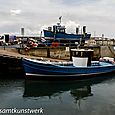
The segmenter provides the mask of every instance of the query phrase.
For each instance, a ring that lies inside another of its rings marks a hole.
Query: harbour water
[[[19,109],[35,109],[42,108],[44,112],[39,114],[48,115],[114,115],[115,113],[115,75],[109,75],[107,76],[101,76],[97,78],[95,78],[79,81],[51,81],[53,82],[45,81],[26,80],[22,79],[0,79],[0,109],[14,108]],[[32,113],[31,114],[27,114],[31,115]]]

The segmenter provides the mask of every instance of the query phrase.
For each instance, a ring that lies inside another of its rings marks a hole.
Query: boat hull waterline
[[[44,33],[45,37],[54,38],[54,36],[55,34],[55,38],[58,40],[62,39],[69,40],[80,40],[82,37],[82,40],[86,40],[90,39],[91,35],[92,34],[86,34],[84,37],[84,34],[70,34],[58,32],[56,34],[53,32],[46,30],[44,30]]]
[[[41,77],[48,78],[46,77],[55,78],[76,78],[76,79],[81,76],[97,75],[104,74],[108,73],[115,72],[115,66],[114,64],[110,64],[105,62],[100,62],[100,65],[99,66],[95,65],[97,66],[92,65],[94,66],[82,67],[74,67],[74,66],[70,64],[71,65],[57,65],[47,62],[37,61],[30,59],[24,59],[22,60],[26,76],[37,76],[38,78]]]

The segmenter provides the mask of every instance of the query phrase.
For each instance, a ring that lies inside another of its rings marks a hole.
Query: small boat
[[[87,49],[89,50],[81,49],[71,49],[73,55],[74,54],[76,55],[72,56],[72,58],[73,61],[69,62],[65,61],[66,62],[55,62],[47,61],[32,59],[28,59],[26,58],[22,59],[23,64],[26,76],[26,78],[30,78],[30,76],[34,76],[31,78],[35,78],[48,79],[50,78],[53,79],[53,78],[58,80],[59,79],[83,79],[87,77],[91,77],[96,75],[105,74],[113,72],[115,72],[115,65],[114,63],[110,63],[102,61],[92,61],[92,58],[93,50]]]

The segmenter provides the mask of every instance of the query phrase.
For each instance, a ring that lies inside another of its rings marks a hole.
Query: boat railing
[[[91,66],[100,66],[100,62],[98,61],[91,61]]]
[[[32,59],[24,58],[27,60],[32,61],[38,63],[48,64],[55,65],[66,66],[73,65],[73,62],[71,61],[57,61],[47,60],[43,58],[41,59]]]

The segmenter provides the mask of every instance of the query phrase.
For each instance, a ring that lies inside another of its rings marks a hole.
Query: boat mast
[[[54,31],[54,40],[56,40],[56,36],[57,26],[53,27],[55,28]],[[56,24],[59,26],[61,25],[61,20],[62,16],[60,16],[59,19],[59,23]]]

